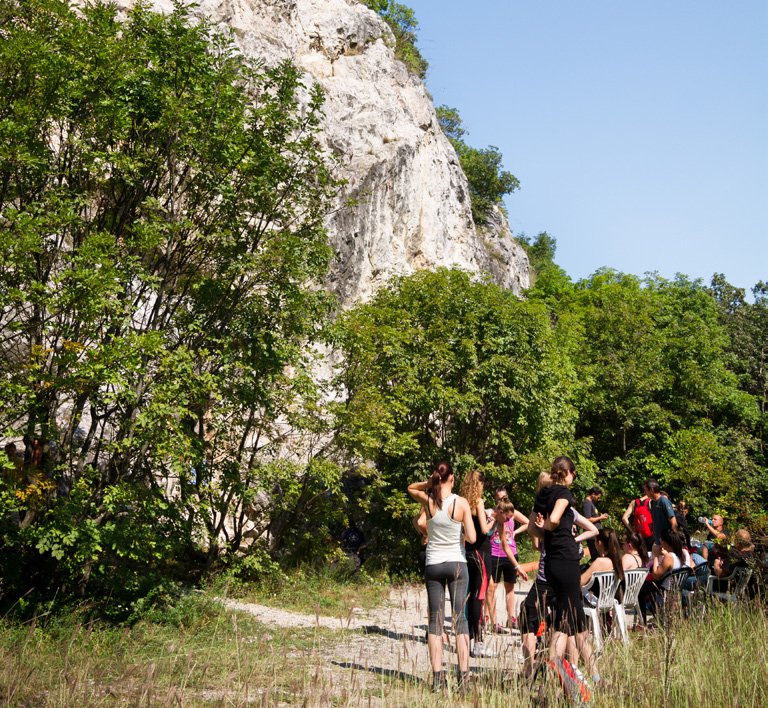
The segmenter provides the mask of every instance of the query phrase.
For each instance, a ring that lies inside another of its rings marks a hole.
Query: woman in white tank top
[[[450,463],[444,462],[439,464],[428,481],[410,484],[407,491],[413,499],[420,502],[427,516],[428,538],[426,554],[425,581],[428,595],[429,615],[428,643],[435,687],[443,686],[446,681],[442,668],[442,648],[443,618],[446,583],[450,592],[452,611],[452,621],[457,640],[457,650],[459,667],[459,682],[467,679],[469,658],[469,636],[465,610],[468,576],[462,533],[469,542],[475,542],[476,536],[470,510],[466,499],[452,493],[454,477]]]

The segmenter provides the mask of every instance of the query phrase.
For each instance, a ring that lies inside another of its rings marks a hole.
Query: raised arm
[[[709,521],[705,519],[705,525],[708,530],[712,535],[721,540],[726,538],[726,534],[723,532],[714,528]]]
[[[488,516],[486,512],[482,498],[478,500],[476,512],[479,524],[482,534],[488,535],[494,529],[495,520],[488,521]]]
[[[672,569],[674,561],[673,562],[672,554],[664,554],[663,557],[659,545],[653,545],[653,562],[651,570],[651,573],[654,580],[659,580],[665,575],[667,571]]]
[[[426,506],[428,503],[428,492],[430,488],[430,480],[422,482],[418,482],[410,484],[407,489],[409,495],[416,501]]]

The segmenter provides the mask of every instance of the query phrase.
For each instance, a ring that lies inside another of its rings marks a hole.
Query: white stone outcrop
[[[408,273],[419,269],[456,265],[472,271],[489,270],[498,282],[518,293],[529,284],[527,255],[512,238],[503,215],[497,214],[487,232],[478,234],[472,219],[466,181],[454,150],[438,125],[434,107],[424,85],[394,58],[392,31],[378,15],[354,0],[202,0],[194,12],[232,30],[243,53],[271,64],[290,57],[324,88],[326,99],[323,133],[326,147],[341,158],[343,175],[348,181],[348,194],[357,200],[357,206],[339,210],[328,219],[328,232],[339,257],[327,281],[346,307],[358,299],[367,299],[392,273]],[[171,12],[171,0],[155,0],[154,9]],[[134,4],[132,0],[118,0],[118,6],[126,9]]]

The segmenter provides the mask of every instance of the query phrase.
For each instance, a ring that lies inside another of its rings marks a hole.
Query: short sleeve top
[[[574,502],[573,497],[568,488],[562,485],[553,485],[543,489],[537,494],[533,510],[541,514],[546,518],[551,514],[557,501],[563,499],[567,501],[567,506],[561,517],[558,527],[552,531],[545,531],[544,544],[547,559],[551,560],[555,559],[579,561],[579,554],[578,545],[574,539],[572,529],[575,520],[573,506]]]

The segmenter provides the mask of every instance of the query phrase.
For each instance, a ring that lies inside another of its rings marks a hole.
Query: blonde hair
[[[460,495],[467,499],[471,511],[475,511],[482,496],[482,486],[484,483],[484,477],[483,473],[477,470],[469,470],[465,476],[460,487]]]
[[[513,514],[515,510],[514,505],[508,497],[503,499],[498,502],[496,507],[496,511],[505,514]]]
[[[545,470],[540,473],[537,480],[535,491],[537,493],[542,489],[546,487],[552,486],[553,482],[552,476],[550,470]]]

